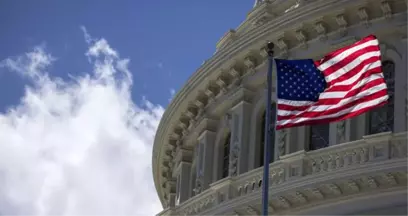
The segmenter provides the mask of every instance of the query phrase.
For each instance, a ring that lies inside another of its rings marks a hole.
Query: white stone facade
[[[275,143],[274,158],[270,165],[270,214],[307,215],[388,214],[407,214],[407,125],[408,115],[407,78],[407,0],[266,0],[257,2],[244,21],[236,30],[229,30],[217,44],[217,52],[199,68],[177,94],[164,114],[156,134],[153,153],[153,173],[156,188],[164,209],[159,215],[260,215],[263,156],[263,123],[266,98],[266,53],[264,47],[269,40],[275,43],[275,56],[288,59],[311,58],[316,59],[335,49],[352,43],[369,34],[375,34],[380,41],[384,72],[391,100],[388,105],[352,119],[332,124],[299,127],[278,131],[274,136]]]

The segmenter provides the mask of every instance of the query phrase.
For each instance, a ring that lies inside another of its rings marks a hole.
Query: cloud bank
[[[93,39],[85,28],[81,27],[84,33],[85,40],[89,47],[85,54],[89,61],[93,66],[93,71],[81,77],[73,77],[69,81],[50,77],[47,71],[56,59],[46,51],[45,46],[38,46],[28,53],[0,61],[0,67],[6,68],[23,76],[30,81],[31,85],[27,86],[19,104],[9,109],[7,113],[0,113],[0,215],[154,215],[162,209],[155,191],[151,170],[151,158],[153,139],[160,119],[164,111],[163,107],[153,104],[146,100],[139,106],[131,101],[132,76],[128,68],[129,59],[122,59],[117,51],[113,49],[105,39]]]

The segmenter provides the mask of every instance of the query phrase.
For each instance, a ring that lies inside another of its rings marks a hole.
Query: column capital
[[[253,104],[249,102],[244,100],[242,100],[240,101],[234,105],[234,106],[229,109],[233,112],[234,112],[241,107],[245,105],[251,105]]]
[[[205,133],[206,131],[211,132],[215,132],[217,128],[218,124],[218,120],[211,118],[203,118],[197,125],[194,130],[195,130],[195,133],[199,136],[197,136],[198,138],[196,139],[200,140],[200,138],[204,132]]]
[[[196,188],[200,191],[207,189],[212,180],[213,163],[214,159],[214,153],[215,137],[216,133],[212,131],[208,130],[204,130],[197,138],[198,142],[198,150],[196,156],[198,158],[196,179],[197,181]]]
[[[215,136],[216,134],[214,131],[210,130],[203,130],[199,135],[197,139],[197,140],[201,140],[206,136],[210,135],[211,136]]]
[[[176,176],[177,181],[177,185],[176,190],[177,188],[176,195],[176,205],[180,205],[180,204],[188,199],[190,190],[190,187],[185,187],[185,185],[189,185],[190,183],[191,169],[192,164],[188,162],[183,162],[183,160],[175,170],[176,174],[177,172],[177,178]]]
[[[174,175],[173,179],[174,178],[181,173],[181,172],[184,166],[185,167],[191,167],[192,165],[192,163],[188,162],[181,161],[175,168],[173,172],[173,177]]]
[[[175,159],[174,157],[175,162],[175,166],[176,168],[173,172],[173,176],[176,176],[179,172],[179,167],[183,164],[191,164],[193,159],[193,151],[189,149],[182,148],[178,148],[176,152]]]

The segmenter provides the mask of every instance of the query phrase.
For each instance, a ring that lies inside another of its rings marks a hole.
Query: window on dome
[[[265,136],[265,117],[266,113],[264,110],[264,114],[263,112],[260,128],[261,128],[260,140],[260,144],[259,153],[260,151],[259,158],[259,166],[263,166],[264,162],[264,154]],[[275,140],[275,134],[274,127],[275,123],[276,111],[275,113],[276,108],[275,104],[272,104],[271,121],[271,125],[272,130],[271,137],[271,142],[274,142]],[[272,161],[272,156],[271,154],[270,160],[271,163]],[[272,155],[274,151],[274,149],[273,148],[271,153]]]
[[[368,117],[368,134],[373,134],[390,131],[393,131],[394,121],[394,103],[395,81],[395,66],[394,62],[387,60],[382,63],[383,72],[387,87],[389,98],[388,102],[386,105],[377,108],[369,112]]]
[[[223,149],[223,161],[222,178],[224,178],[228,176],[229,174],[229,163],[230,147],[231,137],[231,133],[229,132],[224,142]]]
[[[329,134],[330,124],[317,124],[309,127],[310,130],[309,135],[309,150],[316,150],[322,148],[328,147],[329,145]]]

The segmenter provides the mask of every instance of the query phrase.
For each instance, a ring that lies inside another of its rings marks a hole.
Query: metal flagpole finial
[[[268,42],[267,45],[267,50],[268,56],[272,57],[274,53],[273,48],[274,50],[274,43],[272,42]]]

